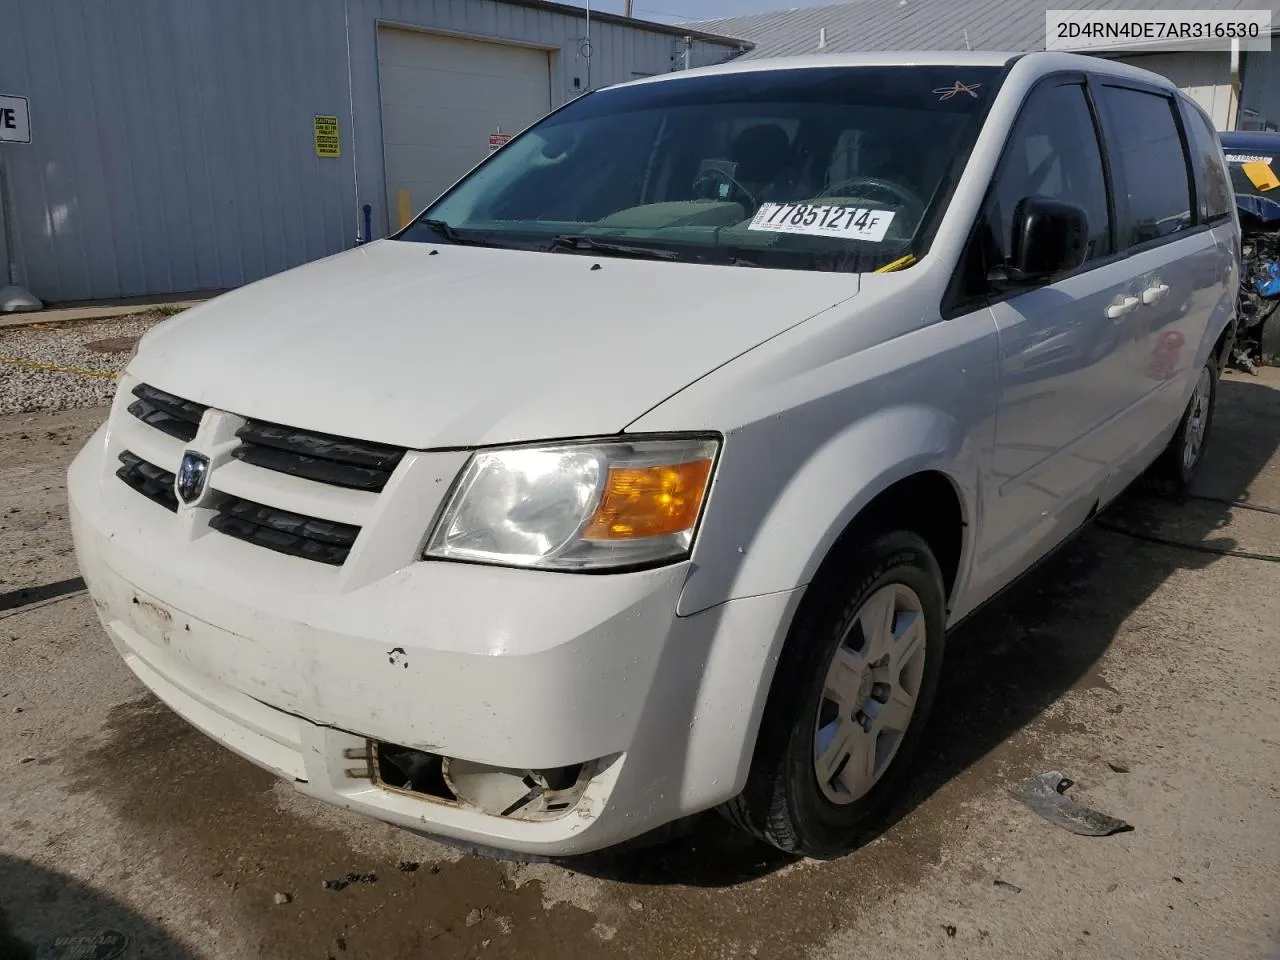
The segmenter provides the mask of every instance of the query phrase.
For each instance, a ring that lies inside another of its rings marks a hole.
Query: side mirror
[[[1088,244],[1088,214],[1081,206],[1040,196],[1030,196],[1018,202],[1013,215],[1010,256],[1007,262],[992,268],[988,278],[996,287],[1007,288],[1040,282],[1052,276],[1072,271],[1085,262]]]

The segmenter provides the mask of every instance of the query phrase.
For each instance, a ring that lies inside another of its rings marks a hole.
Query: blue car
[[[1257,359],[1274,362],[1280,358],[1280,318],[1276,311],[1280,304],[1280,133],[1249,131],[1233,131],[1220,134],[1239,214],[1242,234],[1239,327],[1233,358],[1236,365],[1252,372]]]

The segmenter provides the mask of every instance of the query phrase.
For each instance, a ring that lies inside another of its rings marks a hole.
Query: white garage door
[[[393,230],[397,225],[397,190],[408,189],[412,212],[418,212],[487,155],[490,133],[517,133],[550,111],[550,73],[548,52],[513,45],[450,37],[396,29],[379,28],[379,70],[389,217]]]

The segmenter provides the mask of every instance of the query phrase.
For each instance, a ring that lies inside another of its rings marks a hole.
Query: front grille
[[[186,442],[193,440],[207,407],[178,397],[145,384],[139,384],[131,391],[138,399],[129,405],[128,412],[143,422],[171,436]]]
[[[116,476],[133,489],[154,502],[173,512],[178,510],[178,501],[174,488],[175,478],[174,474],[146,461],[129,451],[124,451],[119,456],[122,465],[116,470]]]
[[[257,467],[333,486],[380,493],[407,452],[402,448],[355,440],[248,419],[235,433],[240,443],[230,452],[234,458]],[[227,535],[282,554],[336,566],[344,564],[359,534],[361,527],[301,514],[219,491],[213,501],[209,527]],[[185,443],[194,440],[208,407],[142,383],[132,388],[133,400],[127,412],[143,423]],[[121,466],[115,473],[125,484],[173,513],[179,509],[174,475],[128,450],[120,455]],[[269,475],[259,475],[258,483],[265,486],[260,499],[275,500]],[[290,491],[280,490],[281,498],[288,503]],[[216,470],[209,481],[217,484]],[[256,495],[256,487],[243,491]]]
[[[217,506],[217,512],[210,521],[210,526],[223,533],[277,552],[333,565],[343,564],[360,531],[360,527],[305,516],[239,498],[224,495]]]
[[[242,461],[264,468],[336,486],[376,492],[381,491],[405,453],[405,449],[280,426],[250,419],[236,433],[243,443],[233,451],[233,456]]]

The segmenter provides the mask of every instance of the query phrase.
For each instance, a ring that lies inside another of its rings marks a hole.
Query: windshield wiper
[[[432,218],[425,218],[414,222],[423,225],[437,234],[447,242],[452,244],[499,248],[504,249],[536,249],[528,245],[490,237],[467,236],[459,233],[457,229],[446,221]]]
[[[614,256],[675,261],[681,259],[677,254],[669,250],[604,241],[585,235],[566,235],[555,236],[547,249],[553,251],[576,251],[597,253]]]
[[[442,237],[450,243],[480,245],[479,241],[464,238],[460,236],[454,227],[446,221],[438,219],[427,218],[416,221]]]

